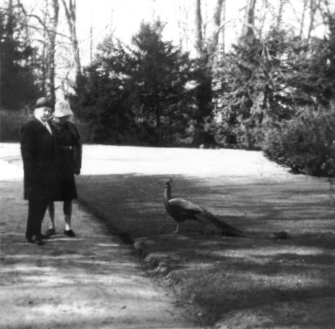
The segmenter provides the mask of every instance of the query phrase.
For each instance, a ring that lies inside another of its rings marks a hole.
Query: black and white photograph
[[[335,329],[335,0],[0,0],[0,329]]]

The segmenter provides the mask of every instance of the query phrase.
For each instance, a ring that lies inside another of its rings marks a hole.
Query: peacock
[[[171,197],[171,188],[172,180],[171,178],[165,182],[164,197],[164,204],[168,214],[177,222],[177,226],[175,231],[172,233],[178,233],[179,229],[179,224],[188,220],[202,221],[203,222],[207,221],[213,224],[218,228],[219,228],[223,235],[232,236],[243,236],[241,231],[225,223],[217,218],[211,213],[205,209],[191,202],[184,199]]]

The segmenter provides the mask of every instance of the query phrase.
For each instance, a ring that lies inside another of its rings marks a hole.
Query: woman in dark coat
[[[55,173],[56,157],[56,148],[50,127],[47,121],[50,117],[52,108],[51,104],[47,98],[43,97],[37,100],[34,112],[34,118],[22,126],[20,135],[21,153],[23,161],[24,173],[24,199],[28,200],[28,212],[26,236],[29,243],[36,243],[40,245],[44,244],[42,240],[43,236],[41,233],[41,225],[49,202],[53,200],[58,193],[58,185]]]
[[[77,198],[77,193],[74,175],[75,174],[79,175],[81,167],[82,145],[79,133],[76,127],[72,122],[68,121],[73,114],[67,101],[61,100],[56,103],[55,107],[54,118],[50,123],[52,131],[57,147],[56,176],[58,184],[58,194],[54,201],[64,201],[63,208],[65,219],[65,227],[64,234],[70,237],[74,237],[75,234],[71,227],[72,209],[72,200]],[[51,226],[47,231],[46,235],[54,235],[56,232],[54,218],[54,205],[52,201],[49,205],[49,212],[51,220]]]

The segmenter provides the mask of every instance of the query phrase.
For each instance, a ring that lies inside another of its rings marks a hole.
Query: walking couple
[[[24,171],[24,199],[28,200],[28,212],[26,238],[29,243],[44,244],[43,240],[56,233],[54,213],[54,201],[64,201],[63,208],[65,219],[65,227],[64,234],[70,237],[76,236],[71,227],[72,205],[72,200],[77,198],[77,193],[74,174],[79,175],[81,167],[82,146],[80,136],[76,127],[69,119],[73,115],[69,103],[63,100],[58,101],[55,105],[55,110],[52,115],[52,105],[46,97],[42,97],[37,100],[34,111],[34,118],[22,126],[20,137],[21,149]],[[41,231],[42,222],[48,207],[51,220],[51,225],[44,236]]]

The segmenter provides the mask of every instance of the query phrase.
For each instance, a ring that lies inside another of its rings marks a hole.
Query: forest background
[[[335,44],[335,3],[325,0],[246,0],[235,2],[228,0],[174,0],[166,4],[159,0],[141,1],[142,8],[128,1],[109,2],[108,6],[99,1],[84,7],[83,1],[67,0],[3,0],[0,9],[0,47],[1,73],[0,77],[1,141],[18,141],[20,127],[31,115],[37,98],[46,95],[53,101],[63,97],[70,102],[84,142],[117,145],[170,146],[257,149],[262,150],[268,158],[297,172],[314,175],[333,176],[335,153]],[[103,23],[101,14],[94,14],[98,7],[104,11],[108,23]],[[77,26],[84,26],[87,32],[83,36]]]

